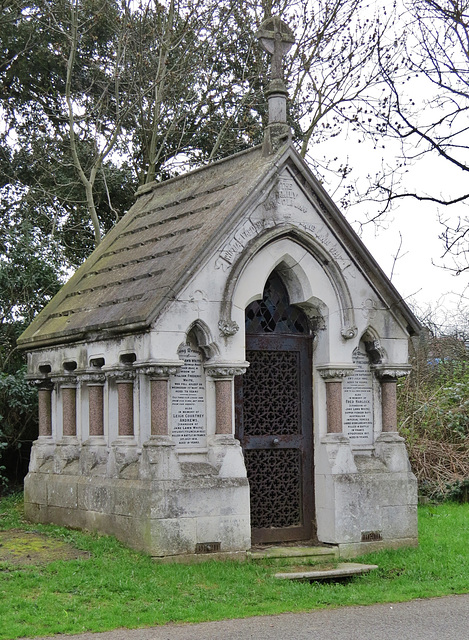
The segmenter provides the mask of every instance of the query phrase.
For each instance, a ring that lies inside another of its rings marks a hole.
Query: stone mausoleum
[[[28,351],[28,374],[39,389],[39,437],[34,444],[25,489],[25,506],[27,518],[105,532],[155,556],[182,556],[200,553],[243,554],[255,544],[313,540],[338,546],[343,557],[375,548],[417,544],[417,490],[403,440],[396,431],[396,380],[408,372],[407,338],[420,330],[419,323],[293,146],[286,120],[286,90],[278,67],[291,44],[291,32],[275,17],[262,26],[260,41],[273,57],[265,144],[166,181],[141,187],[135,204],[19,339],[20,347]]]

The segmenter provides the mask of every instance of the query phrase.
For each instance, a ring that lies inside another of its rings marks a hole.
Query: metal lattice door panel
[[[250,486],[252,537],[253,543],[309,539],[312,534],[312,388],[310,338],[305,336],[273,335],[248,335],[246,357],[251,365],[237,383],[237,435],[243,447]]]
[[[246,449],[245,454],[245,462],[250,483],[251,497],[251,526],[255,529],[277,529],[302,526],[301,460],[298,449]]]

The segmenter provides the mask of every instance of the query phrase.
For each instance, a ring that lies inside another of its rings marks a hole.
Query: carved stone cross
[[[295,41],[293,33],[286,23],[281,20],[278,16],[274,16],[263,21],[257,33],[257,36],[263,49],[272,56],[271,65],[271,80],[283,80],[283,59],[290,49]]]

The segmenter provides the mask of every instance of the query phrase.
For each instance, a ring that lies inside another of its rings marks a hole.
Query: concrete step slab
[[[275,574],[276,578],[281,579],[305,581],[320,580],[335,579],[335,580],[364,574],[376,569],[378,569],[378,565],[373,565],[354,563],[339,563],[329,568],[319,568],[311,570],[292,572],[279,572]]]
[[[322,546],[318,547],[296,546],[277,546],[250,550],[247,557],[252,561],[259,561],[267,560],[284,564],[300,564],[303,562],[308,564],[330,562],[338,559],[339,555],[337,547],[329,546],[331,547]]]

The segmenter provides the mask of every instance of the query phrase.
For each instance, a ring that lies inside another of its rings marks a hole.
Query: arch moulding
[[[320,265],[330,283],[335,295],[340,312],[341,326],[341,335],[343,339],[348,340],[356,337],[357,333],[354,316],[353,304],[349,289],[339,267],[331,255],[312,237],[295,228],[286,229],[279,230],[275,229],[267,230],[251,242],[233,265],[225,286],[221,305],[219,327],[221,333],[227,337],[237,332],[239,328],[232,318],[233,308],[233,300],[236,288],[241,276],[252,259],[262,250],[283,239],[289,240],[310,254]],[[278,265],[273,264],[271,270]]]

